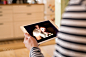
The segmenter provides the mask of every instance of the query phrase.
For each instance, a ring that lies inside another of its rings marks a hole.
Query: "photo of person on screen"
[[[35,36],[37,40],[41,40],[40,39],[48,37],[53,35],[53,33],[48,32],[46,28],[42,25],[36,25],[34,30],[33,31],[33,36]]]

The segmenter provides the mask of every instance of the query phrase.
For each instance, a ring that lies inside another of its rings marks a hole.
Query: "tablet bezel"
[[[21,26],[20,25],[21,30],[25,33],[28,33],[29,34],[25,28],[23,27],[25,26],[35,24],[35,23],[32,23],[33,24],[28,24]],[[43,43],[51,40],[57,38],[57,36],[52,38],[39,42],[38,44],[42,44]],[[48,21],[50,21],[51,25],[52,23],[53,25],[58,31],[58,26],[51,20],[45,20]],[[46,22],[44,21],[38,21],[40,22],[35,22],[37,23],[44,22]]]

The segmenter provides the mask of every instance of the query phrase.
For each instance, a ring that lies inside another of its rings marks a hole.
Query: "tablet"
[[[28,24],[26,25],[20,26],[21,30],[25,33],[28,33],[37,40],[38,44],[44,43],[45,42],[56,38],[57,36],[58,31],[58,27],[50,20],[45,20],[47,21],[43,21],[32,24]]]

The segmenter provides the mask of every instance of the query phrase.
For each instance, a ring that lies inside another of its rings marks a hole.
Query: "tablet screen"
[[[58,30],[49,20],[47,21],[45,21],[33,24],[25,26],[24,27],[28,33],[36,39],[38,43],[52,38],[57,36]]]

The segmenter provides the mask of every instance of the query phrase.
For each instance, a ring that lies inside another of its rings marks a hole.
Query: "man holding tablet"
[[[60,30],[58,34],[58,38],[55,49],[54,57],[86,57],[86,0],[70,0],[68,5],[66,9],[65,8],[65,13],[63,14],[63,18],[62,18]],[[42,54],[40,49],[39,49],[37,41],[31,36],[29,34],[25,33],[24,43],[25,45],[28,49],[29,51],[30,49],[30,57],[44,57],[43,54]]]

